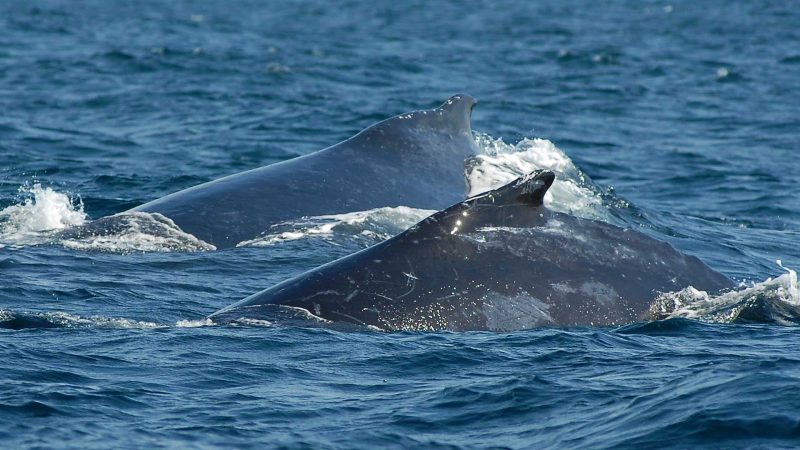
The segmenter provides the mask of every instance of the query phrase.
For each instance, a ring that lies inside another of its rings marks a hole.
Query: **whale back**
[[[381,207],[404,206],[427,209],[440,209],[463,199],[468,189],[464,174],[464,161],[479,151],[472,136],[470,116],[476,100],[466,95],[456,95],[437,108],[398,115],[373,125],[343,142],[308,155],[226,177],[186,189],[140,206],[132,210],[162,214],[172,220],[184,231],[220,248],[231,247],[267,232],[272,225],[305,217],[359,211]]]
[[[695,257],[682,254],[668,244],[629,229],[549,211],[543,204],[543,197],[555,178],[550,171],[538,171],[493,191],[469,199],[430,216],[398,236],[288,280],[245,299],[211,316],[214,321],[225,322],[254,313],[266,305],[299,307],[325,319],[379,327],[385,329],[434,330],[515,330],[551,325],[617,325],[642,319],[660,292],[679,290],[689,285],[712,292],[732,286],[731,280],[709,268]]]

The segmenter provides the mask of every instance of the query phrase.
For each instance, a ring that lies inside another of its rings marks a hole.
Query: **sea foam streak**
[[[154,329],[159,328],[167,328],[172,325],[124,318],[114,318],[94,315],[90,316],[81,316],[60,311],[48,312],[17,312],[5,309],[0,309],[0,329],[72,328]],[[180,320],[173,325],[177,328],[191,328],[212,326],[215,324],[208,318],[197,320]]]
[[[8,310],[0,309],[0,328],[13,329],[40,328],[103,328],[146,329],[159,328],[165,326],[151,322],[120,318],[112,318],[100,316],[81,316],[59,311],[53,312],[19,313]]]

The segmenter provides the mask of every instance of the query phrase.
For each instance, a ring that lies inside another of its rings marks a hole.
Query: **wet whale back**
[[[694,257],[680,253],[668,244],[632,230],[550,211],[542,205],[542,197],[553,182],[553,174],[545,171],[526,176],[501,188],[470,199],[439,212],[392,239],[320,267],[254,295],[213,315],[212,320],[224,322],[254,313],[257,305],[282,305],[302,308],[326,319],[393,329],[432,330],[515,330],[547,325],[615,325],[642,319],[659,292],[679,290],[689,285],[712,292],[732,286],[732,282]]]
[[[233,175],[190,188],[137,207],[133,211],[156,212],[172,219],[181,229],[221,248],[228,247],[256,237],[277,223],[302,217],[364,210],[387,206],[407,206],[438,210],[463,198],[467,190],[463,161],[478,151],[470,127],[470,114],[475,102],[470,96],[460,95],[450,99],[439,108],[399,115],[378,123],[339,144],[302,157]]]

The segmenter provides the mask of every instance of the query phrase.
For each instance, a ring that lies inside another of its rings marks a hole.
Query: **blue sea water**
[[[563,1],[337,2],[311,1],[0,1],[0,326],[0,448],[795,448],[800,445],[800,361],[794,314],[743,323],[731,314],[768,297],[789,308],[800,304],[795,269],[800,268],[800,13],[794,2],[758,0],[747,2]],[[285,278],[377,242],[411,225],[426,212],[399,208],[308,220],[239,248],[215,251],[176,231],[153,235],[134,224],[119,234],[91,240],[54,240],[51,231],[123,211],[160,196],[232,173],[304,155],[340,141],[376,121],[410,110],[433,107],[460,91],[478,98],[472,124],[485,151],[483,174],[496,181],[533,167],[552,167],[567,181],[552,199],[552,207],[645,230],[743,283],[739,291],[716,299],[689,291],[665,299],[669,319],[611,328],[550,328],[509,333],[385,332],[273,323],[217,327],[203,320],[208,314]]]

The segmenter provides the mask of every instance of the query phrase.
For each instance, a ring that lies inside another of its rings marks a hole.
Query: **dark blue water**
[[[148,1],[130,2],[0,2],[0,321],[0,423],[3,448],[374,448],[378,447],[507,448],[792,448],[800,443],[800,365],[794,315],[747,324],[730,319],[765,297],[790,308],[800,303],[796,278],[787,270],[800,268],[800,14],[794,2],[611,2],[298,2]],[[592,178],[575,192],[558,191],[552,202],[574,213],[641,228],[744,283],[739,293],[699,301],[690,293],[676,295],[669,319],[618,328],[544,329],[511,333],[392,333],[267,323],[224,327],[205,324],[205,316],[258,290],[401,231],[425,213],[400,209],[292,226],[272,239],[225,251],[211,251],[181,234],[151,236],[134,228],[105,240],[57,241],[48,231],[116,213],[182,188],[315,151],[349,137],[371,123],[402,112],[435,106],[459,91],[479,99],[472,121],[496,173],[510,175],[512,165],[554,167]]]

